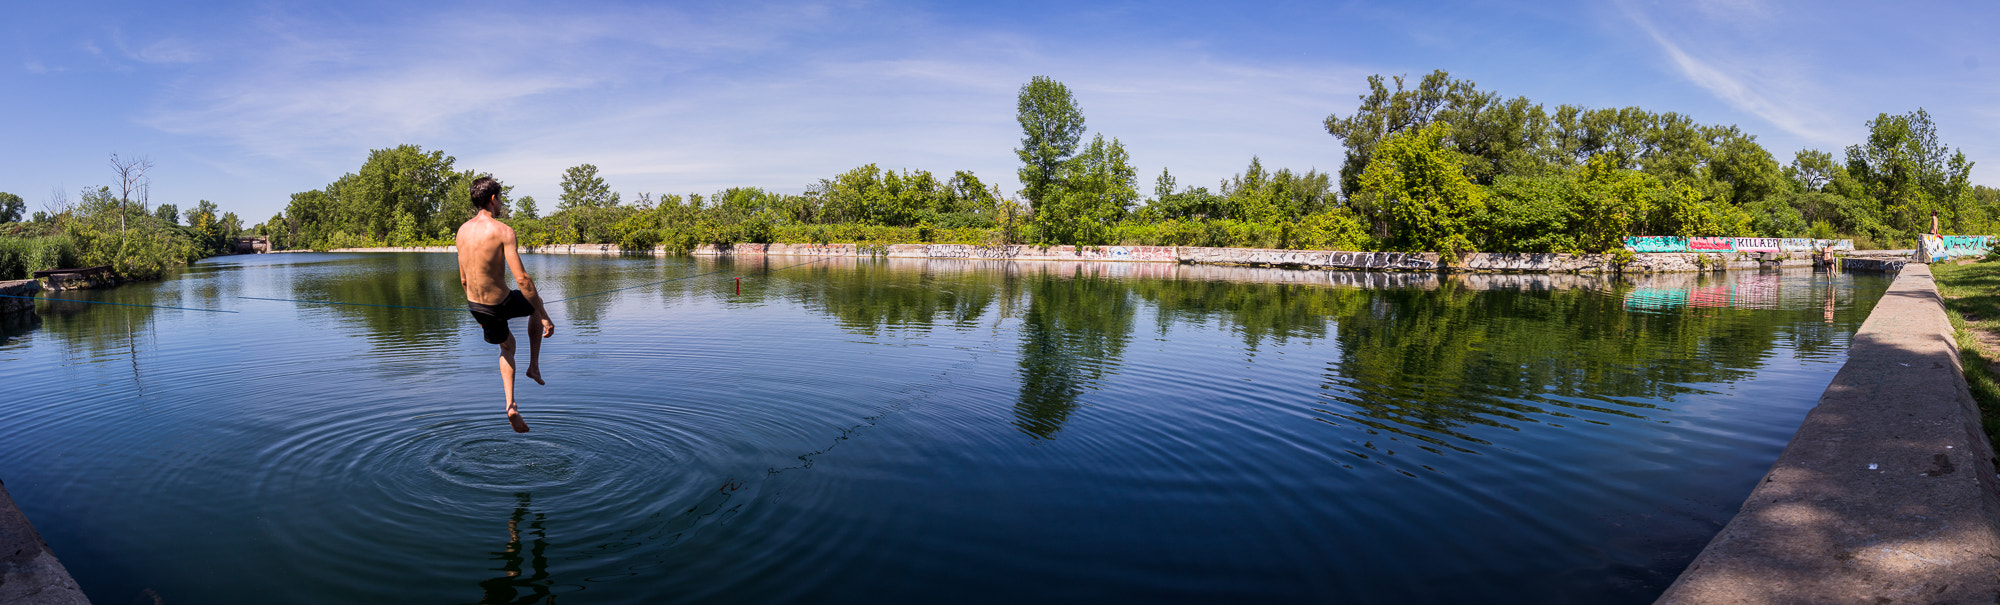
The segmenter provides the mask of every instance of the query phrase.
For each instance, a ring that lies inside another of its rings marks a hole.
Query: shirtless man
[[[456,235],[460,276],[472,316],[482,329],[485,341],[501,347],[499,363],[506,400],[506,412],[513,429],[522,434],[530,430],[517,409],[514,390],[515,341],[507,324],[509,319],[526,316],[531,317],[529,327],[530,361],[525,374],[539,384],[545,384],[538,369],[540,339],[553,336],[554,327],[534,284],[525,271],[518,253],[516,235],[510,227],[494,218],[503,203],[499,182],[489,177],[481,177],[470,185],[472,203],[478,212],[460,227]],[[511,291],[502,284],[509,270],[521,289]]]

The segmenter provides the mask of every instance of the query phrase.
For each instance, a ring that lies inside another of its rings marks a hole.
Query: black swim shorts
[[[528,316],[534,314],[534,308],[518,290],[511,290],[503,302],[497,305],[489,305],[468,301],[468,306],[472,315],[483,331],[484,340],[490,344],[500,344],[506,342],[511,336],[507,321],[513,318]]]

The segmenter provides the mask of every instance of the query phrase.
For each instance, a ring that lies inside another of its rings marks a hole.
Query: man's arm
[[[553,323],[546,311],[543,301],[531,278],[527,273],[519,256],[516,236],[511,229],[507,229],[502,239],[503,252],[510,271],[515,277],[520,290],[535,310],[535,318],[540,321],[544,337],[553,336]]]

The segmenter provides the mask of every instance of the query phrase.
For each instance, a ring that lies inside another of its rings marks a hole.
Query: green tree
[[[1905,233],[1929,232],[1929,212],[1936,211],[1947,228],[1955,231],[1962,226],[1961,214],[1970,202],[1969,172],[1973,164],[1959,151],[1951,150],[1941,142],[1928,112],[1920,108],[1906,115],[1881,114],[1868,122],[1869,136],[1865,143],[1848,147],[1846,151],[1847,170],[1864,193],[1878,202],[1888,225]]]
[[[164,203],[155,208],[155,216],[161,220],[167,225],[171,226],[175,226],[179,224],[179,217],[180,213],[176,205]]]
[[[520,197],[515,203],[514,216],[526,219],[534,219],[539,218],[537,203],[532,195]]]
[[[1038,242],[1045,244],[1110,245],[1111,227],[1137,202],[1136,171],[1129,163],[1129,156],[1120,142],[1115,139],[1108,142],[1098,134],[1086,148],[1065,164],[1060,188],[1051,192],[1034,215]]]
[[[1023,186],[1022,194],[1037,213],[1042,203],[1058,185],[1068,161],[1074,153],[1084,131],[1084,118],[1067,87],[1061,83],[1045,76],[1036,76],[1021,88],[1017,97],[1017,120],[1024,133],[1020,148],[1015,151],[1023,165],[1017,173]]]
[[[1390,249],[1404,251],[1437,251],[1449,262],[1472,247],[1469,237],[1470,218],[1484,207],[1485,191],[1470,181],[1457,154],[1443,146],[1443,139],[1450,127],[1439,122],[1413,131],[1399,132],[1381,141],[1361,177],[1362,195],[1370,199],[1387,234],[1384,245]]]
[[[195,234],[196,242],[205,250],[215,250],[221,247],[220,242],[224,237],[220,218],[216,214],[219,209],[215,204],[206,200],[199,200],[195,207],[186,212],[187,226]]]
[[[559,199],[558,212],[579,208],[608,208],[618,205],[620,198],[619,194],[612,192],[598,172],[598,167],[591,164],[583,164],[566,169],[561,184],[562,192]]]
[[[24,217],[25,205],[23,199],[17,195],[5,192],[0,192],[0,223],[20,222]]]

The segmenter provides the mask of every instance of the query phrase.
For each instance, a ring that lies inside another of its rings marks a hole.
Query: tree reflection
[[[927,331],[940,322],[963,328],[973,327],[997,303],[1009,284],[1003,272],[941,263],[923,264],[865,261],[845,266],[821,263],[771,274],[788,296],[807,308],[814,308],[834,318],[844,330],[871,336],[887,330]]]
[[[454,254],[407,253],[403,254],[374,254],[314,268],[283,282],[290,292],[273,296],[305,301],[323,301],[352,304],[312,305],[345,321],[363,326],[370,342],[405,347],[434,345],[470,329],[467,314],[453,311],[465,308],[464,291],[457,275]]]
[[[507,523],[508,541],[501,551],[494,552],[489,560],[501,561],[501,566],[492,571],[501,571],[502,575],[478,582],[482,592],[481,605],[526,605],[534,603],[553,603],[552,581],[548,571],[547,546],[544,514],[530,511],[530,493],[516,493],[517,503]],[[524,532],[530,538],[524,543],[523,537]]]
[[[1837,350],[1839,334],[1821,321],[1824,304],[1811,280],[1798,280],[1800,299],[1759,298],[1758,309],[1722,306],[1677,308],[1662,312],[1634,312],[1627,309],[1633,286],[1609,283],[1605,288],[1476,291],[1457,282],[1446,282],[1435,290],[1355,291],[1368,300],[1359,312],[1339,318],[1340,357],[1326,367],[1324,398],[1335,404],[1321,410],[1367,428],[1401,434],[1435,445],[1460,448],[1451,441],[1484,444],[1465,429],[1476,426],[1511,428],[1518,422],[1535,422],[1530,415],[1573,416],[1565,409],[1641,418],[1660,401],[1700,392],[1702,383],[1725,383],[1749,379],[1780,342],[1806,355]],[[1689,281],[1683,288],[1713,288],[1710,280]]]
[[[1022,322],[1019,358],[1020,398],[1015,409],[1015,427],[1038,439],[1053,439],[1067,420],[1084,390],[1103,378],[1105,368],[1117,366],[1134,327],[1136,311],[1129,284],[1123,281],[1102,277],[1076,266],[1068,277],[1046,271],[1026,278],[1030,301]]]

